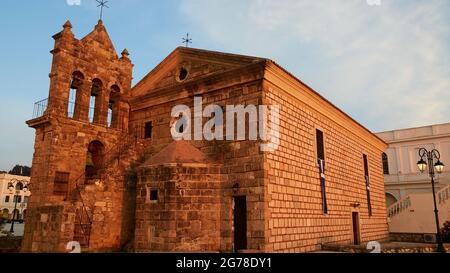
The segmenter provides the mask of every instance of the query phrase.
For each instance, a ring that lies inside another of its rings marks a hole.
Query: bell
[[[86,166],[93,167],[94,167],[94,163],[92,157],[92,153],[88,152],[87,156],[86,165]]]
[[[77,89],[78,87],[78,80],[77,79],[73,79],[71,82],[70,88],[73,89]]]

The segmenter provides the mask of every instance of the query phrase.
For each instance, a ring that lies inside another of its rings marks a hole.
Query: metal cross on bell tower
[[[110,1],[100,0],[96,0],[97,4],[98,3],[97,7],[100,7],[100,20],[102,20],[103,12],[103,10],[105,7],[108,8],[110,7],[106,4]]]
[[[189,38],[189,33],[187,33],[186,36],[186,38],[182,38],[182,43],[185,44],[186,47],[189,47],[189,44],[192,44],[192,38]]]

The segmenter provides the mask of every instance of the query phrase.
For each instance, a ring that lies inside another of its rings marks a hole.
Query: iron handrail
[[[48,98],[39,101],[34,104],[33,114],[32,119],[37,119],[52,114],[74,120],[84,122],[88,122],[95,125],[115,129],[122,129],[122,122],[117,122],[127,115],[119,111],[119,112],[114,121],[113,120],[112,113],[107,113],[107,117],[106,121],[101,122],[95,121],[95,107],[91,107],[91,105],[85,105],[78,103],[74,101],[63,100],[58,98],[52,98],[51,102]],[[64,111],[60,112],[60,108],[56,107],[59,105],[64,105]],[[76,116],[75,113],[85,113],[81,116]],[[57,104],[53,107],[49,108],[50,103]],[[55,111],[47,111],[51,109]],[[111,124],[114,122],[115,124]]]

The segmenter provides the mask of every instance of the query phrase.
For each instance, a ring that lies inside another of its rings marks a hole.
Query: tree
[[[9,173],[9,174],[13,175],[30,176],[31,176],[31,168],[27,166],[16,165]]]

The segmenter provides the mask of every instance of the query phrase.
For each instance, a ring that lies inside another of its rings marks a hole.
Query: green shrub
[[[441,230],[442,238],[443,241],[447,243],[450,243],[450,221],[446,221],[444,224],[444,226]]]

